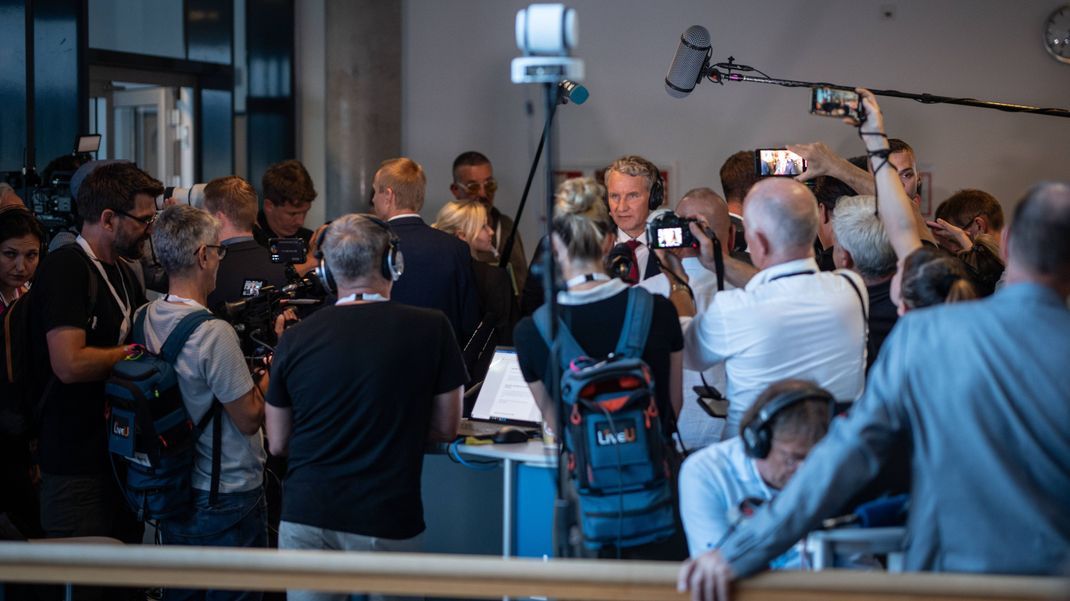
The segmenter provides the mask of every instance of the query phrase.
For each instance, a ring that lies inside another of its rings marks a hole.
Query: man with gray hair
[[[386,223],[370,216],[351,214],[332,221],[323,234],[323,271],[329,271],[337,287],[338,301],[290,328],[281,338],[272,365],[266,424],[272,454],[289,457],[279,535],[279,548],[366,551],[420,551],[424,525],[421,497],[421,471],[425,443],[453,440],[460,419],[463,385],[468,380],[460,350],[447,317],[440,311],[406,305],[391,300],[392,289],[399,274],[398,240]],[[345,599],[349,596],[290,591],[289,600]]]
[[[861,277],[851,271],[819,272],[812,247],[819,224],[815,197],[804,185],[789,179],[769,178],[757,183],[747,195],[744,205],[745,234],[753,263],[760,271],[741,289],[719,292],[705,311],[698,314],[685,331],[685,369],[704,370],[717,363],[725,363],[729,408],[726,437],[737,436],[742,415],[770,383],[786,378],[810,379],[842,401],[852,401],[863,392],[867,298]],[[700,242],[703,265],[712,264],[712,241],[696,223],[690,229]]]
[[[867,370],[876,359],[879,349],[895,324],[898,314],[890,293],[891,281],[897,269],[897,257],[876,210],[876,199],[872,196],[843,196],[836,202],[832,223],[837,243],[833,250],[833,259],[838,269],[849,269],[860,275],[865,283],[869,297],[867,353]]]
[[[235,330],[222,319],[210,319],[196,327],[177,356],[174,365],[184,403],[192,421],[199,424],[213,411],[196,443],[192,480],[194,509],[183,517],[159,520],[158,528],[163,544],[240,547],[266,547],[266,510],[263,493],[263,469],[265,457],[261,428],[265,402],[247,367]],[[168,276],[168,294],[144,306],[136,313],[133,338],[142,340],[148,351],[159,353],[170,335],[187,316],[206,311],[207,298],[215,286],[216,273],[227,249],[219,241],[220,223],[208,213],[188,205],[174,205],[164,210],[156,220],[152,236],[156,256]],[[168,590],[165,598],[195,598],[192,591]],[[262,593],[244,592],[227,597],[234,599],[260,599]],[[219,461],[213,462],[214,445],[219,444]]]

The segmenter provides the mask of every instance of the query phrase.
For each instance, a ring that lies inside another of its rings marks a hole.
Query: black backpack
[[[124,470],[116,469],[116,476],[128,503],[141,521],[183,517],[192,509],[192,474],[195,457],[195,443],[209,422],[213,422],[210,502],[215,503],[218,493],[221,456],[221,405],[215,398],[206,414],[194,425],[183,401],[174,364],[189,337],[202,323],[217,318],[205,309],[183,317],[164,342],[158,355],[144,350],[139,356],[116,363],[105,385],[109,446],[113,467],[119,461]],[[146,309],[136,316],[132,333],[133,342],[143,345]]]
[[[592,359],[576,341],[562,320],[558,319],[558,334],[560,341],[561,394],[565,407],[564,440],[569,471],[579,500],[580,520],[585,545],[593,550],[613,545],[621,549],[666,539],[676,533],[671,464],[673,447],[664,430],[656,401],[652,372],[641,357],[648,335],[653,313],[653,298],[644,288],[632,287],[629,292],[623,328],[615,350],[606,360]],[[549,334],[549,308],[544,304],[534,315],[535,324],[548,346],[552,345]]]

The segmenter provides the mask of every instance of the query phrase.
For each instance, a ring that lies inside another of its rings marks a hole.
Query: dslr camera
[[[681,217],[670,211],[666,211],[647,223],[647,244],[652,249],[662,249],[683,248],[687,247],[698,248],[699,244],[689,229],[689,224],[697,220]]]

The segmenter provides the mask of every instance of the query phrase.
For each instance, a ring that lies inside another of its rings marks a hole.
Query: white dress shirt
[[[726,377],[724,363],[718,363],[702,371],[683,369],[683,402],[677,423],[680,436],[685,448],[689,451],[694,451],[721,440],[726,420],[711,417],[698,404],[698,396],[694,391],[695,386],[709,385],[719,391],[722,395],[726,393]],[[702,313],[710,306],[717,291],[716,273],[705,268],[697,257],[684,257],[681,262],[693,293],[697,313]],[[652,293],[670,297],[671,284],[667,276],[663,273],[637,284]],[[692,317],[680,317],[681,327],[685,331]],[[733,286],[726,281],[725,290],[735,290]]]
[[[725,437],[737,436],[742,415],[770,383],[787,378],[810,379],[842,401],[852,401],[862,394],[864,383],[866,323],[865,316],[868,312],[868,294],[860,277],[851,271],[820,272],[814,258],[806,258],[769,267],[755,275],[744,288],[718,293],[705,312],[700,312],[685,329],[684,368],[695,370],[705,369],[717,363],[725,363],[729,412]]]

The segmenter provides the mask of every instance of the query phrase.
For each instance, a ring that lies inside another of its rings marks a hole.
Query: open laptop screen
[[[499,348],[495,352],[485,379],[479,392],[470,417],[477,420],[536,426],[541,422],[541,413],[529,388],[522,375],[515,350]]]

